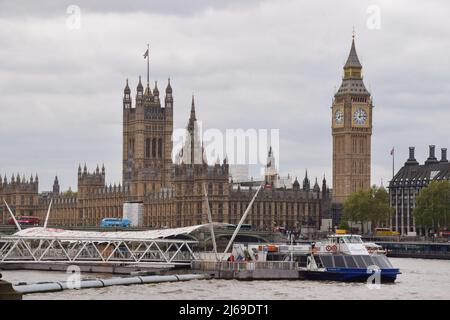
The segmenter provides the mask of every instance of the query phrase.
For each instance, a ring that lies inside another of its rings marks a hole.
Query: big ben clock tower
[[[356,52],[354,36],[353,36],[351,49],[347,61],[344,66],[344,74],[340,88],[335,94],[332,106],[332,126],[333,148],[333,202],[338,203],[343,203],[350,194],[359,190],[367,190],[370,188],[371,166],[372,111],[373,107],[370,93],[367,90],[363,82],[362,71],[362,66],[359,60]]]

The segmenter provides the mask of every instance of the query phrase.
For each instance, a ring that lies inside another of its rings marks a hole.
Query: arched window
[[[158,139],[158,157],[161,158],[162,158],[162,139],[160,139],[162,138]]]
[[[145,151],[145,156],[146,158],[150,158],[151,143],[151,139],[147,138],[146,140]]]
[[[152,157],[156,157],[156,140],[155,137],[152,141]]]

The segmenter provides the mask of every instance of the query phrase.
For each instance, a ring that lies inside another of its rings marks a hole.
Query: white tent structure
[[[151,240],[162,239],[182,235],[188,235],[197,230],[210,228],[210,224],[204,224],[198,225],[178,228],[149,230],[143,231],[120,231],[114,232],[86,231],[74,230],[58,229],[38,227],[25,229],[16,232],[13,236],[25,239],[29,238],[40,239],[38,238],[53,239],[71,239],[94,240],[100,241],[105,240]],[[214,226],[220,227],[229,225],[222,223],[214,223]]]

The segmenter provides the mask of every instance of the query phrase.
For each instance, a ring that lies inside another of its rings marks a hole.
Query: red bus
[[[17,218],[17,222],[21,225],[32,225],[36,226],[40,224],[40,220],[38,217],[30,216],[22,216]],[[15,224],[13,219],[11,218],[9,218],[8,223],[9,225],[13,225]]]
[[[438,230],[438,236],[441,237],[450,237],[450,230],[449,230],[445,228],[442,228]]]

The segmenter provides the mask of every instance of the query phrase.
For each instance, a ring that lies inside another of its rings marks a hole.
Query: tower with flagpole
[[[149,63],[149,43],[147,48],[143,56],[147,65],[147,82],[145,91],[139,76],[134,103],[131,94],[131,90],[127,79],[124,91],[123,104],[123,178],[124,186],[128,187],[133,194],[137,195],[137,201],[149,192],[156,192],[170,185],[170,179],[172,160],[173,105],[173,93],[169,78],[162,104],[156,80],[153,89],[150,84]]]

